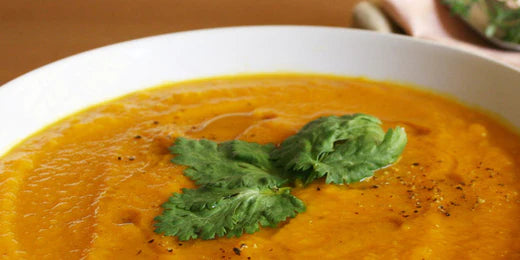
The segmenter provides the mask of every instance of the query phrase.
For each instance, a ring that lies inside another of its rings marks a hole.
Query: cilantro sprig
[[[339,184],[356,182],[373,175],[376,170],[394,163],[400,156],[407,142],[406,134],[402,128],[389,129],[386,133],[382,130],[380,120],[372,116],[361,114],[323,117],[306,124],[296,135],[287,138],[278,148],[271,144],[259,144],[236,140],[220,143],[207,140],[192,140],[180,137],[170,149],[175,156],[171,162],[187,166],[183,173],[195,182],[199,187],[195,189],[183,189],[181,193],[175,193],[162,206],[164,210],[162,215],[156,217],[155,232],[169,236],[176,236],[181,240],[198,239],[213,239],[217,237],[238,237],[245,233],[255,233],[262,227],[278,227],[280,223],[305,211],[305,204],[290,193],[291,187],[298,179],[307,184],[324,176],[327,183]]]
[[[245,233],[254,233],[262,227],[275,227],[281,222],[290,217],[294,217],[305,210],[305,206],[303,202],[291,194],[289,188],[273,188],[257,186],[247,187],[226,188],[209,186],[204,186],[197,189],[183,189],[183,194],[176,194],[163,204],[164,211],[163,215],[157,217],[157,227],[156,232],[171,236],[176,236],[181,240],[186,240],[199,238],[204,239],[211,239],[224,236],[231,237],[238,237]]]
[[[278,166],[294,172],[293,176],[302,179],[306,185],[317,179],[326,176],[326,183],[332,183],[339,184],[356,182],[373,175],[374,171],[395,162],[402,152],[407,141],[404,129],[399,127],[388,130],[387,135],[380,127],[382,121],[372,116],[360,114],[340,116],[332,116],[320,118],[307,124],[295,135],[288,138],[282,143],[280,148],[272,151],[272,158]]]
[[[278,168],[274,167],[269,158],[271,153],[276,147],[271,144],[263,145],[236,140],[221,143],[221,144],[208,140],[192,140],[180,137],[176,139],[175,143],[169,150],[177,156],[171,160],[174,163],[190,167],[184,170],[184,174],[200,186],[211,186],[228,188],[256,186],[260,184],[264,186],[274,187],[281,186],[287,179],[282,178]]]

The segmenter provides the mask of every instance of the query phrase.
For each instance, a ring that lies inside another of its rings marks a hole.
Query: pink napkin
[[[395,21],[410,35],[415,37],[432,40],[469,51],[479,55],[485,56],[494,60],[509,64],[520,69],[520,52],[501,50],[492,46],[484,40],[481,36],[474,32],[463,22],[451,14],[449,10],[442,4],[440,0],[383,0],[382,7],[390,16]]]

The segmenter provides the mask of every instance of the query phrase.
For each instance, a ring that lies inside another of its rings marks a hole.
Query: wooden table
[[[360,0],[79,0],[64,1],[52,0],[0,0],[0,85],[20,75],[45,64],[82,51],[121,41],[147,36],[178,31],[202,28],[242,25],[273,24],[291,24],[345,26],[351,26],[351,9]]]

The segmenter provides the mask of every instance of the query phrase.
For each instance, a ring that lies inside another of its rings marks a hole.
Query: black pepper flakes
[[[140,255],[142,252],[142,250],[139,250],[136,254],[136,255]]]
[[[172,251],[173,253],[173,249],[169,248],[167,251],[171,253]]]
[[[183,246],[183,244],[182,243],[178,243],[179,246]]]
[[[421,165],[417,162],[412,163],[413,166],[417,166]]]
[[[122,160],[122,157],[120,156],[117,157],[118,160]]]
[[[317,187],[316,190],[319,191],[322,189],[319,187]]]
[[[241,252],[242,251],[238,248],[234,247],[233,250],[233,251],[236,255],[240,256]]]
[[[134,161],[135,159],[135,157],[133,156],[131,156],[128,158],[130,161]]]
[[[155,125],[159,124],[159,121],[153,121],[154,126]]]
[[[154,239],[152,239],[147,242],[149,243],[153,243],[154,241]]]

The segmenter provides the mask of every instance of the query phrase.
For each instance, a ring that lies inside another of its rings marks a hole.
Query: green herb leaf
[[[280,187],[286,180],[280,176],[278,169],[274,168],[269,160],[269,155],[275,146],[271,144],[263,145],[236,140],[222,143],[218,145],[215,142],[207,140],[192,140],[181,137],[176,139],[175,145],[170,148],[171,153],[178,155],[171,161],[177,164],[188,166],[188,168],[184,170],[184,174],[191,179],[198,185],[208,185],[233,188],[237,187],[248,186],[263,185],[271,187]]]
[[[283,221],[305,211],[305,206],[302,201],[290,194],[289,184],[297,177],[308,183],[325,175],[327,183],[350,183],[373,175],[373,171],[394,162],[400,155],[406,143],[406,136],[402,128],[391,129],[385,134],[378,119],[367,115],[356,115],[323,117],[309,123],[297,134],[285,140],[279,149],[271,144],[264,145],[235,140],[218,144],[208,140],[192,140],[180,137],[170,149],[175,156],[171,162],[188,166],[183,172],[200,187],[196,189],[183,189],[183,193],[174,194],[162,205],[164,209],[162,215],[156,217],[155,232],[171,236],[176,236],[181,240],[197,239],[210,239],[225,236],[231,237],[258,231],[260,227],[276,227]]]
[[[218,144],[208,140],[192,140],[180,137],[176,140],[175,145],[170,148],[171,152],[177,155],[171,162],[188,166],[184,173],[202,187],[195,189],[183,189],[183,194],[174,194],[167,202],[162,205],[164,209],[163,214],[155,218],[156,222],[156,232],[171,236],[177,236],[181,241],[195,238],[210,239],[227,235],[228,237],[239,236],[245,232],[250,233],[258,231],[260,227],[276,227],[278,223],[305,210],[304,203],[292,195],[288,187],[278,188],[288,181],[280,176],[280,170],[274,167],[268,156],[275,147],[271,144],[264,145],[235,140]]]
[[[164,211],[161,216],[156,217],[156,232],[171,236],[176,236],[181,240],[186,240],[199,238],[208,239],[225,236],[230,237],[240,237],[244,232],[253,233],[259,230],[260,226],[265,227],[275,227],[287,218],[296,216],[300,212],[305,211],[305,206],[303,202],[289,193],[289,188],[270,188],[264,187],[240,187],[231,189],[216,187],[205,187],[197,189],[184,189],[182,194],[176,194],[163,204]]]
[[[396,161],[402,152],[407,141],[405,131],[401,128],[389,130],[386,135],[380,126],[381,122],[377,118],[362,114],[323,117],[313,121],[306,125],[295,135],[290,137],[283,142],[280,148],[272,152],[272,157],[280,167],[284,167],[288,171],[293,171],[295,175],[302,179],[305,185],[318,178],[326,176],[326,182],[339,184],[355,182],[367,177],[372,176],[375,170],[386,166]]]
[[[396,161],[402,152],[406,143],[406,135],[403,128],[399,128],[388,130],[382,142],[372,136],[363,136],[336,146],[335,151],[325,156],[321,162],[317,164],[309,179],[312,180],[326,175],[326,183],[349,183],[361,181],[363,179],[374,175],[374,171],[384,167]]]

